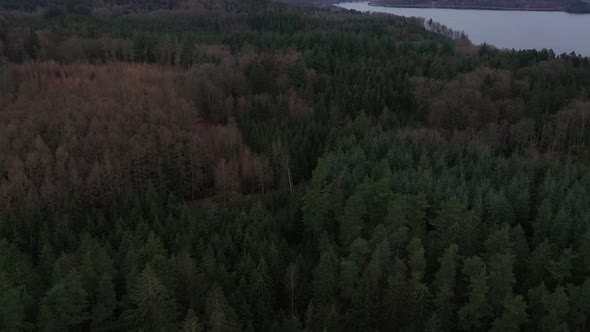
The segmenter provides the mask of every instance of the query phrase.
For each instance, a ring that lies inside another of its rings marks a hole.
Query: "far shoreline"
[[[585,14],[581,13],[569,12],[562,8],[553,8],[549,7],[545,8],[532,8],[512,7],[480,6],[463,6],[441,5],[433,5],[429,4],[419,5],[407,5],[385,4],[381,3],[378,1],[369,1],[368,5],[374,7],[404,8],[427,9],[442,9],[465,10],[479,10],[502,11],[543,12],[562,12],[570,14]]]

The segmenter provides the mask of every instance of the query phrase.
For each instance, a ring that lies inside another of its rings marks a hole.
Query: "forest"
[[[0,157],[0,331],[586,331],[590,329],[590,60],[575,54],[556,54],[551,50],[500,51],[489,45],[472,45],[466,36],[436,23],[381,14],[365,14],[324,6],[300,6],[261,0],[152,0],[22,1],[0,0]]]
[[[444,8],[467,9],[504,10],[522,10],[526,11],[530,10],[539,11],[562,11],[570,13],[590,13],[590,3],[586,0],[439,0],[435,1],[419,0],[373,0],[372,4],[383,6],[404,7],[431,7]]]

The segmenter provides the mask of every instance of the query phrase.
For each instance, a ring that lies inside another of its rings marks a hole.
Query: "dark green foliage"
[[[75,329],[84,325],[91,317],[88,311],[88,306],[87,293],[82,287],[80,275],[76,270],[72,270],[66,277],[56,283],[47,293],[41,301],[40,311],[38,324],[43,328],[52,331],[57,331],[67,329]]]
[[[30,300],[29,296],[23,286],[9,288],[8,281],[5,275],[0,274],[0,326],[7,331],[16,331],[30,327],[30,324],[25,321],[26,317],[26,310],[28,303]]]
[[[342,217],[340,234],[341,242],[343,247],[349,247],[354,240],[361,237],[361,234],[364,227],[364,221],[363,219],[367,213],[366,205],[362,196],[360,195],[352,195],[345,204]]]
[[[117,308],[117,300],[113,281],[111,276],[105,273],[100,278],[96,292],[96,302],[92,309],[92,328],[99,331],[112,329],[114,327],[115,317],[115,311]]]
[[[445,250],[444,254],[439,260],[440,266],[435,276],[433,284],[435,288],[434,309],[430,323],[432,328],[438,330],[449,331],[454,329],[456,325],[457,307],[454,301],[455,296],[456,281],[459,263],[458,258],[458,245],[452,244]]]
[[[314,302],[319,305],[322,304],[324,305],[333,304],[336,299],[336,287],[338,279],[338,259],[333,248],[329,247],[323,252],[321,254],[320,260],[313,272],[313,294]]]
[[[327,180],[329,175],[331,165],[331,158],[327,158],[323,158],[318,161],[318,166],[314,172],[312,183],[308,188],[303,198],[303,205],[302,209],[303,215],[303,222],[307,229],[318,236],[325,229],[330,208],[329,203],[329,189]]]
[[[504,300],[502,316],[493,321],[493,325],[491,331],[512,331],[514,332],[521,331],[521,328],[527,320],[526,307],[526,303],[521,295],[515,296],[511,295],[507,295]]]
[[[459,326],[465,330],[470,330],[480,328],[484,325],[487,317],[491,315],[491,309],[487,299],[489,288],[487,285],[488,281],[488,274],[486,270],[486,266],[478,256],[471,258],[465,258],[464,263],[463,272],[466,277],[469,286],[468,291],[468,300],[460,309],[458,313],[459,317]]]
[[[160,330],[173,329],[176,324],[176,303],[151,266],[147,266],[143,271],[136,276],[130,294],[130,302],[131,307],[124,312],[124,320],[128,322],[129,326],[139,326],[146,330]]]
[[[240,326],[237,316],[233,308],[228,303],[221,289],[217,288],[214,288],[207,297],[206,308],[207,306],[208,326],[210,331],[221,332],[227,332],[239,330]]]

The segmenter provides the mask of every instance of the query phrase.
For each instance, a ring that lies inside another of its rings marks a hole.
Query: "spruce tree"
[[[459,324],[462,329],[467,331],[473,329],[480,329],[485,327],[485,320],[491,315],[490,306],[487,299],[489,289],[487,284],[488,280],[488,274],[486,270],[486,266],[479,257],[475,256],[464,260],[463,274],[469,286],[468,298],[466,303],[459,309]]]

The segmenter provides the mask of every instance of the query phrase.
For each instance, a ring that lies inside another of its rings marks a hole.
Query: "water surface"
[[[369,2],[344,2],[337,5],[341,7],[364,12],[380,12],[409,17],[421,17],[439,22],[455,30],[464,31],[473,43],[478,44],[487,43],[503,49],[553,49],[556,54],[575,52],[590,57],[590,14],[571,14],[563,12],[513,11],[481,10],[468,10],[425,8],[401,8],[369,6]]]

